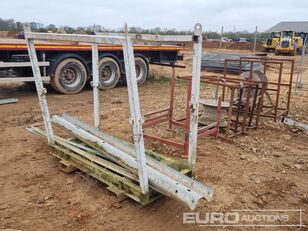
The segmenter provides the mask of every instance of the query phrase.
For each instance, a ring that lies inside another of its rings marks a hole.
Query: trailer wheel
[[[68,58],[61,61],[56,68],[54,76],[51,80],[51,84],[55,90],[63,94],[75,94],[81,91],[84,87],[86,83],[87,79],[87,72],[85,67],[83,63],[77,59],[75,58]]]
[[[105,57],[99,60],[99,73],[100,89],[111,89],[115,87],[118,82],[120,78],[120,68],[116,60],[110,57]]]
[[[145,82],[148,75],[148,67],[147,63],[143,58],[139,57],[135,57],[135,61],[136,75],[138,86],[142,85]]]

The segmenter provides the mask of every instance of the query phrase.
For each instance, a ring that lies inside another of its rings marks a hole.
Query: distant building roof
[[[308,33],[308,21],[285,21],[281,22],[267,30],[264,32],[268,33],[280,31],[288,30],[292,31]]]

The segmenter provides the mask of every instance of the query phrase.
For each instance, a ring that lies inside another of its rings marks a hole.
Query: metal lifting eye
[[[198,24],[195,24],[194,28],[197,30],[201,30],[202,29],[202,25],[200,23],[196,23]]]

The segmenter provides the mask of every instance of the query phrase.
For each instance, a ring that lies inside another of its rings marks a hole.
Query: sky
[[[240,31],[247,30],[251,32],[255,30],[255,26],[258,26],[258,31],[262,32],[281,21],[308,21],[308,0],[208,0],[129,0],[35,0],[0,0],[1,10],[0,17],[4,19],[12,18],[17,21],[28,22],[40,22],[44,24],[54,24],[58,26],[68,25],[73,27],[99,24],[106,28],[113,29],[122,28],[125,22],[130,26],[146,28],[153,28],[157,27],[184,30],[193,29],[193,25],[198,22],[202,24],[204,31],[220,31],[222,26],[224,26],[224,31]]]

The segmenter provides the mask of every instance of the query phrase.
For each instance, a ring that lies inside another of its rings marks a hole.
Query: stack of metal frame
[[[241,54],[230,53],[216,52],[212,52],[210,53],[205,53],[202,57],[202,68],[203,68],[209,71],[222,72],[225,70],[225,60],[228,59],[237,59],[241,57],[245,57],[245,55]],[[239,73],[240,69],[243,71],[248,71],[250,70],[250,66],[249,62],[243,62],[241,68],[238,62],[228,62],[228,65],[226,66],[227,70],[227,72],[232,73]],[[260,70],[263,68],[262,64],[258,63],[254,63],[253,69],[256,70]]]

